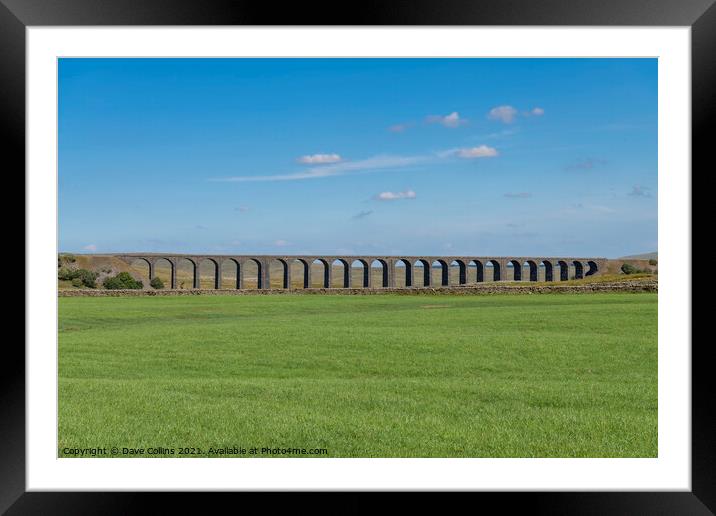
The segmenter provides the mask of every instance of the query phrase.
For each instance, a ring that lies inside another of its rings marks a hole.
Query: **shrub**
[[[127,272],[120,272],[115,276],[106,278],[103,282],[104,289],[142,289],[143,285],[142,281],[136,280]]]
[[[152,288],[157,289],[162,289],[164,288],[164,284],[162,280],[158,277],[156,277],[151,280],[150,285]]]
[[[99,275],[95,272],[84,269],[73,269],[66,267],[61,267],[58,271],[58,279],[63,280],[71,280],[74,286],[85,286],[91,288],[96,288],[96,280]]]
[[[120,280],[115,276],[113,277],[108,277],[104,279],[102,284],[105,289],[122,289],[123,287]]]
[[[650,259],[648,263],[652,266],[656,266],[658,262],[657,261],[656,259]]]
[[[77,278],[76,269],[72,269],[65,267],[60,267],[58,271],[58,279],[63,280],[72,280],[76,278]]]
[[[89,288],[96,288],[97,286],[96,282],[98,275],[98,273],[84,269],[77,269],[77,279],[80,279],[83,285]]]
[[[634,274],[640,272],[637,268],[630,264],[626,263],[622,264],[621,269],[622,273],[629,275],[630,274]]]

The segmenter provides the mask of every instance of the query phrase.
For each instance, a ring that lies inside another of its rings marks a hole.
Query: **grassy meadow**
[[[489,296],[296,296],[228,296],[59,298],[59,456],[68,456],[64,448],[106,447],[155,449],[137,456],[178,456],[161,450],[194,448],[199,456],[214,456],[209,448],[325,448],[327,457],[655,457],[657,453],[657,294],[602,293]]]

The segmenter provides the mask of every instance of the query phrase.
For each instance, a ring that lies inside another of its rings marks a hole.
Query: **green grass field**
[[[496,296],[217,296],[59,299],[59,456],[64,448],[118,447],[143,448],[149,457],[149,448],[174,448],[176,457],[180,448],[198,448],[207,457],[209,448],[325,448],[330,457],[657,457],[657,294],[545,294]]]

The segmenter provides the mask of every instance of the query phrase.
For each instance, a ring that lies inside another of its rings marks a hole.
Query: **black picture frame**
[[[679,26],[691,26],[692,58],[692,166],[707,174],[706,161],[713,146],[707,135],[708,121],[715,120],[713,100],[716,94],[716,7],[713,0],[459,0],[365,1],[358,3],[281,3],[229,0],[0,0],[0,121],[8,174],[25,175],[25,31],[27,26],[140,25],[464,25]],[[481,504],[489,501],[500,504],[501,511],[519,508],[534,513],[565,514],[713,514],[716,510],[716,431],[710,420],[715,382],[706,341],[692,347],[692,486],[691,492],[623,492],[475,493]],[[7,339],[4,344],[0,400],[0,442],[4,447],[0,463],[0,511],[10,514],[142,514],[158,501],[162,506],[162,513],[207,513],[207,494],[169,493],[113,493],[25,492],[25,351],[18,341]],[[342,512],[373,504],[372,500],[354,494],[340,504]],[[316,504],[302,495],[292,503],[315,508]],[[210,493],[226,500],[232,493]],[[686,346],[691,342],[670,343]]]

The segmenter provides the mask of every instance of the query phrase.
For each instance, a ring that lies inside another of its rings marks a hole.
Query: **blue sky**
[[[619,256],[657,250],[657,59],[60,59],[59,70],[59,248],[68,252],[162,252],[236,254],[423,254]]]

